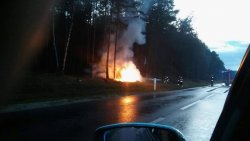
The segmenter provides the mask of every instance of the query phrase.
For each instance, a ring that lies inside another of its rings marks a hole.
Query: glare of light
[[[115,80],[123,82],[134,82],[141,81],[142,79],[140,72],[136,67],[134,63],[131,61],[127,62],[124,62],[122,67],[121,69],[116,69],[118,70],[117,73],[118,74],[116,79]]]
[[[130,96],[125,96],[127,97],[123,97],[121,100],[122,104],[130,104],[134,102],[135,100],[135,98]]]

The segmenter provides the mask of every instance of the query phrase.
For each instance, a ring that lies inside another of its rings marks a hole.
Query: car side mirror
[[[96,130],[94,138],[94,141],[144,141],[185,141],[185,139],[181,132],[174,128],[169,126],[155,124],[145,123],[124,123],[120,124],[114,124],[101,127]]]

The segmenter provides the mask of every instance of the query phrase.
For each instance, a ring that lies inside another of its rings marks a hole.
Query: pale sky
[[[250,1],[248,0],[175,0],[175,8],[181,11],[179,13],[177,16],[181,18],[184,18],[188,16],[193,16],[193,22],[192,24],[200,39],[207,44],[210,49],[216,51],[224,62],[227,69],[237,70],[241,60],[250,42]]]

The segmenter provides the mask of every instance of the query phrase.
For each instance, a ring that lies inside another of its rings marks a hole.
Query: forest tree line
[[[217,78],[221,78],[221,71],[225,70],[224,64],[221,60],[216,52],[210,50],[205,43],[200,40],[192,26],[192,17],[188,17],[184,19],[177,19],[178,10],[174,8],[174,0],[152,0],[149,2],[146,0],[58,0],[56,4],[49,9],[51,22],[49,36],[47,45],[38,57],[34,60],[33,71],[44,72],[59,72],[65,74],[84,75],[91,77],[93,66],[99,62],[103,51],[109,51],[111,34],[114,35],[115,42],[127,27],[126,18],[140,18],[145,22],[146,26],[145,30],[146,44],[140,45],[135,43],[133,46],[134,55],[133,60],[143,76],[150,77],[157,77],[161,78],[165,76],[182,76],[187,79],[200,80],[208,80],[212,74]],[[150,5],[146,14],[141,8],[146,5]],[[115,57],[116,50],[112,56]]]

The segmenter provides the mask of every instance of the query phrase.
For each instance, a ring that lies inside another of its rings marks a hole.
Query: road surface
[[[222,86],[208,87],[203,87],[152,94],[136,95],[125,95],[118,98],[112,98],[60,106],[22,111],[17,112],[1,113],[0,116],[0,140],[32,140],[36,141],[53,140],[67,141],[70,140],[75,141],[92,140],[94,130],[100,126],[113,123],[128,122],[147,122],[171,125],[177,128],[186,136],[187,140],[202,141],[206,141],[210,139],[213,130],[223,107],[228,91],[229,87]]]

